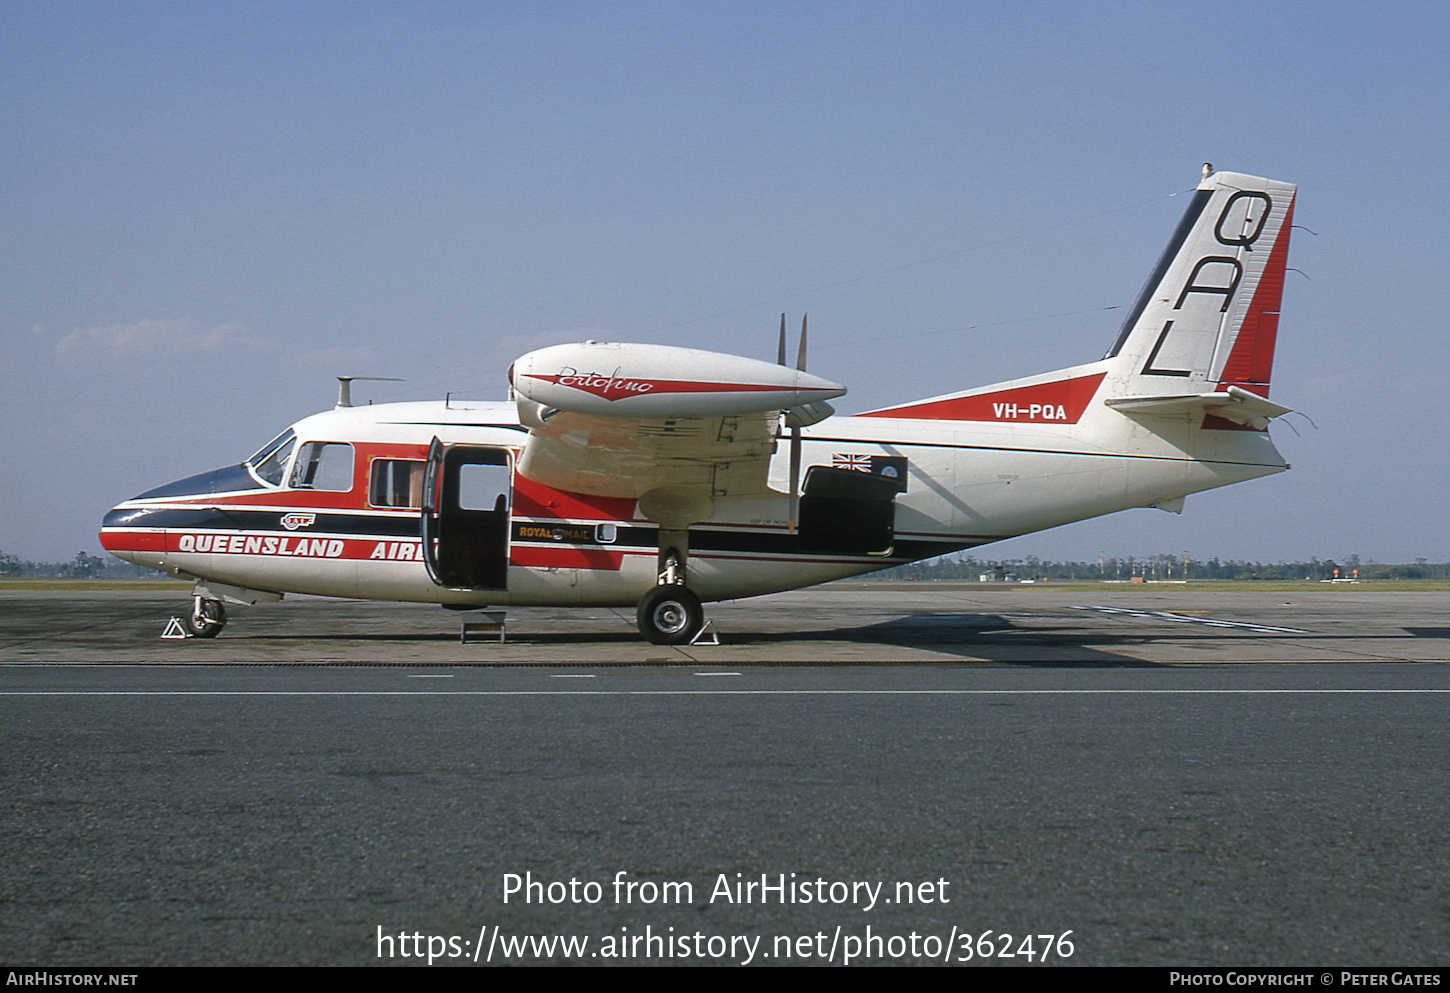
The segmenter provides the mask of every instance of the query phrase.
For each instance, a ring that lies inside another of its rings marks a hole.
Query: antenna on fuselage
[[[338,376],[339,386],[339,391],[336,409],[352,407],[350,387],[353,381],[389,381],[400,382],[405,380],[395,377],[340,376]]]

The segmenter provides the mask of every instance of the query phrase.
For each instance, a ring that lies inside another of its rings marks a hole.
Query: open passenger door
[[[483,590],[506,590],[510,531],[511,453],[507,448],[467,445],[445,445],[435,436],[430,445],[424,480],[421,531],[424,562],[431,579],[438,585],[456,589]]]

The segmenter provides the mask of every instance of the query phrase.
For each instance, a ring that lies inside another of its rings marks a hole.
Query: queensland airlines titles
[[[183,552],[209,552],[217,554],[227,554],[329,558],[363,558],[396,561],[421,561],[422,554],[420,541],[346,541],[342,539],[203,533],[179,535],[177,549]]]

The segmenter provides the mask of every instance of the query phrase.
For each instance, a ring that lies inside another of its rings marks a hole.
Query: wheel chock
[[[708,620],[690,641],[690,645],[715,646],[721,645],[719,637],[713,626],[713,620]]]
[[[191,633],[187,631],[182,622],[181,618],[172,616],[161,636],[162,639],[186,639],[192,637]]]

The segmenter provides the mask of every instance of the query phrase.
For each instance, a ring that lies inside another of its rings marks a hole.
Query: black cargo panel
[[[799,536],[801,552],[836,554],[881,554],[890,551],[894,541],[894,499],[899,490],[899,482],[895,479],[856,470],[813,465],[808,469],[800,504]]]

